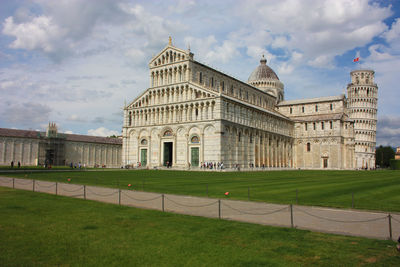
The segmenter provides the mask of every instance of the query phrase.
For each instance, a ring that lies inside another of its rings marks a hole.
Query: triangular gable
[[[173,53],[177,55],[185,56],[185,59],[188,59],[189,54],[187,53],[189,52],[182,49],[177,48],[171,45],[167,45],[165,48],[150,60],[149,65],[151,67],[155,67],[154,62],[158,62],[159,58],[160,59],[161,65],[166,64],[165,61],[162,63],[163,62],[162,58],[164,55],[164,59],[166,54],[166,53],[171,51]]]
[[[189,83],[189,86],[201,93],[201,95],[198,99],[204,98],[203,97],[204,93],[205,95],[205,97],[215,97],[219,95],[219,93],[197,85],[198,84]],[[138,96],[131,102],[125,107],[129,109],[132,108],[134,108],[135,104],[141,100],[141,99],[146,97],[146,94],[148,94],[149,90],[153,90],[153,88],[148,88]],[[169,88],[169,86],[164,86],[166,87],[159,88],[162,90]],[[173,84],[172,87],[174,87]]]

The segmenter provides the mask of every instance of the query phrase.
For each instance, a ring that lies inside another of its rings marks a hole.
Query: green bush
[[[390,166],[392,170],[400,170],[400,160],[391,159],[390,162]]]

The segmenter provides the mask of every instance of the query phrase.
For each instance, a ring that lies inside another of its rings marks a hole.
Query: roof
[[[319,97],[317,98],[301,99],[295,100],[283,101],[279,102],[278,106],[294,105],[303,104],[315,103],[322,102],[339,101],[344,99],[346,95],[342,94],[338,96]]]
[[[305,116],[301,116],[291,117],[292,120],[298,122],[307,122],[311,121],[313,122],[318,121],[337,120],[341,120],[346,115],[343,113],[331,113],[329,114],[322,114]]]
[[[122,145],[122,139],[118,138],[103,137],[83,135],[71,134],[62,134],[63,138],[68,141],[79,142],[96,143]],[[0,128],[0,136],[9,137],[22,138],[39,139],[45,136],[45,132],[36,131],[32,130],[23,130],[4,128]]]
[[[263,55],[260,61],[260,65],[252,72],[248,79],[249,84],[251,82],[253,82],[263,80],[279,80],[279,79],[275,72],[267,65],[266,66],[267,61],[264,57],[264,55]]]
[[[4,128],[0,128],[0,136],[10,137],[27,138],[38,138],[40,137],[40,133],[39,131],[27,130],[23,130]]]

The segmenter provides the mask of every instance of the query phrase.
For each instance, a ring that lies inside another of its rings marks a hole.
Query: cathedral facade
[[[267,64],[266,58],[262,57],[259,65],[251,74],[246,83],[194,60],[194,53],[173,46],[170,39],[169,44],[149,62],[150,87],[124,108],[122,163],[126,165],[153,167],[170,166],[178,168],[197,168],[205,162],[223,163],[225,168],[293,168],[316,169],[343,169],[374,168],[375,162],[377,87],[374,83],[374,72],[369,70],[358,70],[351,73],[351,82],[348,86],[348,98],[344,95],[329,97],[284,101],[284,86],[276,74]]]

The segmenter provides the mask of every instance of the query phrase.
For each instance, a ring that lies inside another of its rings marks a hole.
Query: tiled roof
[[[95,136],[82,135],[72,134],[61,134],[68,141],[77,142],[98,143],[109,144],[122,145],[122,139],[118,138],[101,137]],[[10,137],[23,138],[39,139],[41,135],[42,136],[46,136],[44,132],[29,130],[21,130],[4,128],[0,128],[0,136]]]
[[[322,97],[306,99],[291,100],[287,101],[283,101],[278,104],[278,106],[294,105],[301,104],[305,104],[321,102],[338,101],[339,101],[345,98],[345,96],[344,95],[340,95],[338,96],[334,96]]]
[[[318,115],[300,116],[292,117],[292,121],[293,120],[297,122],[307,122],[312,121],[316,122],[317,121],[336,120],[340,120],[343,118],[344,114],[345,113],[333,113],[331,114],[322,114]]]
[[[0,128],[0,136],[12,137],[27,138],[33,138],[35,139],[40,137],[40,133],[39,131],[27,130],[21,130],[4,128]]]

